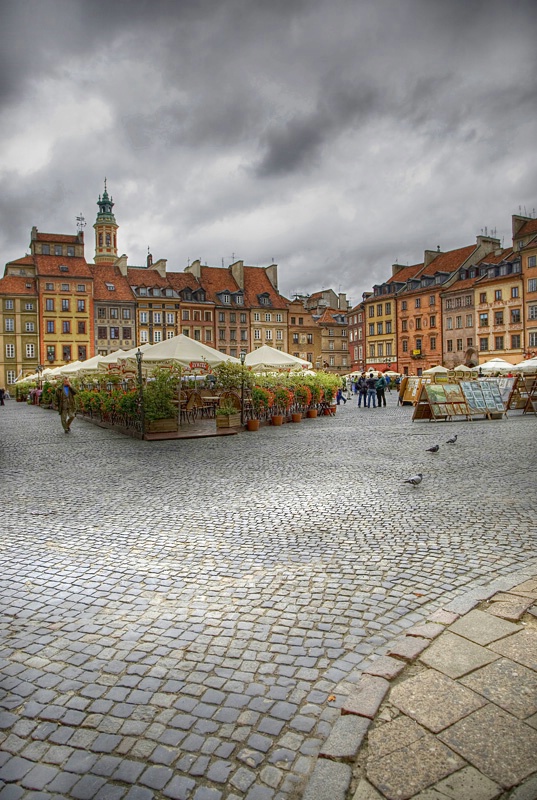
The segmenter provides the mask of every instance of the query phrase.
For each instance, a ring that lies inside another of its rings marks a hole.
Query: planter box
[[[175,418],[164,418],[166,419],[150,420],[145,420],[145,430],[147,433],[174,432],[178,431],[178,420]]]
[[[227,415],[216,415],[216,428],[222,428],[239,427],[241,424],[241,416],[240,412],[235,414]]]

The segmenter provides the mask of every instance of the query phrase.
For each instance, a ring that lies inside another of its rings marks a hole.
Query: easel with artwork
[[[420,419],[439,420],[450,421],[454,419],[471,419],[470,413],[466,399],[459,384],[438,383],[429,383],[422,386],[417,404],[414,411],[413,420]]]
[[[533,413],[537,414],[537,376],[534,376],[522,379],[526,381],[526,385],[525,388],[527,392],[527,398],[523,413]]]
[[[488,419],[497,419],[507,414],[507,408],[503,401],[497,379],[489,379],[491,380],[465,381],[461,381],[460,385],[468,406],[470,417],[481,415]]]

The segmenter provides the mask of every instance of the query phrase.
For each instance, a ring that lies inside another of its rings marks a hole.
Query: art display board
[[[408,376],[404,387],[403,388],[403,404],[408,403],[416,404],[419,400],[421,388],[423,385],[431,383],[431,378],[427,376]]]
[[[461,381],[460,385],[467,403],[470,414],[473,415],[481,414],[490,419],[492,415],[502,415],[506,413],[506,406],[503,402],[498,383],[498,379],[487,379],[489,380],[466,381]]]
[[[520,409],[525,410],[527,404],[528,398],[531,393],[533,388],[537,383],[537,375],[520,376],[515,379],[515,383],[513,391],[510,397],[508,408],[511,409]]]
[[[430,383],[422,385],[418,401],[414,410],[413,420],[420,419],[450,420],[454,418],[470,418],[470,413],[466,399],[459,384],[455,383],[450,384],[444,383]]]
[[[510,400],[517,381],[517,377],[499,377],[491,378],[485,377],[487,378],[480,378],[479,382],[483,384],[488,383],[497,385],[505,410],[508,409],[510,405]]]

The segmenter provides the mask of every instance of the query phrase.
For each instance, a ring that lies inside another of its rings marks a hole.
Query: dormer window
[[[67,256],[72,257],[76,256],[75,255],[75,248],[72,246],[68,246],[67,249]]]
[[[238,305],[243,305],[244,303],[244,298],[242,294],[239,294],[235,296],[235,303]]]
[[[68,272],[69,270],[68,266],[64,265],[60,265],[59,267],[59,271],[62,272]]]
[[[147,296],[147,291],[146,287],[139,287],[139,295],[142,296]]]
[[[222,295],[222,302],[226,304],[229,304],[231,300],[230,294],[226,293]]]
[[[160,288],[156,287],[154,288],[153,289],[153,296],[161,296],[161,292]]]
[[[50,253],[50,245],[48,244],[43,244],[41,248],[41,251],[43,255],[49,255]]]
[[[165,295],[168,297],[172,297],[173,295],[173,290],[168,288],[165,291]]]
[[[109,282],[105,282],[105,285],[108,291],[115,291],[115,286],[114,284]]]

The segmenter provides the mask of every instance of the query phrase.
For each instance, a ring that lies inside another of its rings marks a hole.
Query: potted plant
[[[175,376],[166,370],[158,370],[152,379],[148,381],[143,391],[144,412],[147,432],[165,432],[178,430],[178,410],[174,401],[176,394],[175,386],[176,380]]]
[[[221,405],[217,408],[215,413],[216,425],[217,428],[232,427],[239,427],[241,424],[241,414],[231,399],[226,399],[221,402]]]
[[[293,402],[293,393],[287,388],[283,386],[276,386],[274,390],[274,404],[275,412],[272,418],[272,423],[275,425],[279,425],[283,424],[284,417],[287,413]]]

